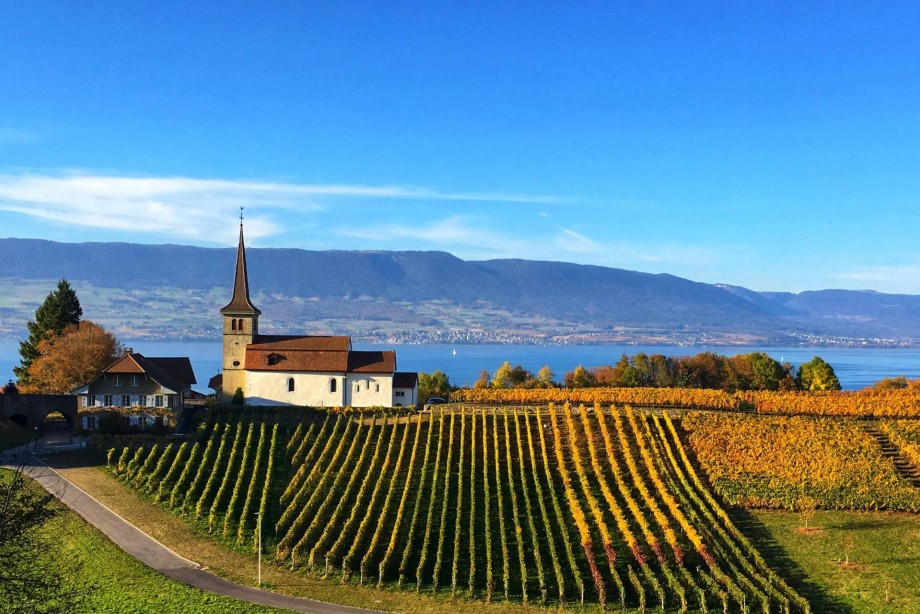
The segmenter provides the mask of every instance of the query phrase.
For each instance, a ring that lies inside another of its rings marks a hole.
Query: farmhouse
[[[197,383],[190,360],[186,357],[148,357],[127,349],[122,356],[99,373],[93,380],[73,391],[77,395],[83,429],[96,430],[98,417],[91,409],[99,408],[101,414],[106,412],[104,408],[131,408],[128,418],[131,427],[146,428],[153,424],[157,416],[163,414],[166,409],[176,413],[192,393],[191,386]]]
[[[261,311],[253,305],[250,298],[243,230],[241,223],[232,299],[220,312],[223,320],[223,350],[222,373],[211,378],[208,386],[216,391],[220,402],[229,403],[237,390],[241,390],[248,405],[385,407],[414,405],[417,401],[417,373],[397,372],[395,351],[358,351],[352,349],[351,337],[345,336],[284,336],[259,334],[258,322]]]

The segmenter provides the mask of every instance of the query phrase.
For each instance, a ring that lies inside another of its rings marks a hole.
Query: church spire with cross
[[[240,207],[240,228],[238,249],[232,298],[229,304],[220,310],[220,314],[260,315],[261,311],[253,305],[250,298],[247,266],[244,241],[243,218],[243,207]]]

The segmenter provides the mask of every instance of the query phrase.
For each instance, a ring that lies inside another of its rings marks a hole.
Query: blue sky
[[[920,213],[920,8],[908,2],[857,7],[837,3],[243,2],[160,2],[152,3],[4,3],[0,32],[0,235],[70,241],[122,241],[232,246],[239,205],[246,205],[249,244],[317,249],[416,249],[449,251],[465,259],[516,257],[597,264],[770,290],[861,288],[920,294]]]

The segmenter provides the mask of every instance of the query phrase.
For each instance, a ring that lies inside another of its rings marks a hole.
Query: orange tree
[[[120,350],[120,346],[112,333],[89,321],[83,321],[66,327],[60,336],[48,336],[37,345],[38,355],[29,365],[27,381],[20,390],[25,393],[40,393],[65,394],[94,378],[104,368],[113,362]]]

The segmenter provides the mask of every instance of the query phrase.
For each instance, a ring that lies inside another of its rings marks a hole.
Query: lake
[[[438,369],[446,373],[454,385],[472,384],[483,369],[493,372],[505,360],[534,372],[548,364],[560,381],[565,373],[580,364],[589,367],[615,363],[623,352],[630,355],[640,352],[679,356],[690,355],[705,351],[712,351],[726,355],[763,351],[779,361],[787,361],[797,366],[819,355],[833,366],[844,389],[859,389],[885,377],[905,376],[911,379],[920,378],[920,349],[850,348],[773,348],[753,347],[606,345],[525,345],[521,344],[439,345],[395,345],[389,346],[356,344],[354,349],[396,349],[399,370],[431,372]],[[188,356],[192,362],[198,382],[197,390],[206,391],[208,379],[219,371],[221,362],[221,342],[125,340],[126,345],[147,356]],[[13,377],[12,370],[19,362],[18,339],[0,339],[0,383]]]

